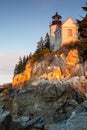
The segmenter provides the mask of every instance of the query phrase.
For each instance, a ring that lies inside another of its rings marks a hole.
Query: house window
[[[71,37],[72,35],[72,29],[68,29],[68,36]]]

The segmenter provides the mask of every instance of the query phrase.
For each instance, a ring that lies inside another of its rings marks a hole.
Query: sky
[[[81,16],[84,16],[85,14],[81,7],[85,5],[86,4],[86,0],[0,0],[0,84],[2,84],[12,82],[13,74],[15,65],[18,61],[20,56],[23,57],[24,55],[28,55],[31,51],[32,53],[35,51],[37,44],[37,43],[40,39],[41,35],[44,39],[46,33],[48,32],[49,34],[49,24],[50,24],[52,19],[51,18],[57,11],[62,17],[62,21],[64,21],[69,17],[71,17],[76,20],[77,19],[81,19]]]

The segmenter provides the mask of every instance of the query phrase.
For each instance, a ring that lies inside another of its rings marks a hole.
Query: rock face
[[[43,74],[41,77],[51,80],[58,80],[63,78],[63,76],[60,68],[58,67],[54,67],[56,68],[52,70],[54,71],[47,73]],[[50,67],[49,68],[50,70]]]
[[[73,66],[78,63],[79,63],[79,59],[78,52],[75,48],[75,50],[71,50],[68,54],[66,58],[66,61],[67,65]]]
[[[87,110],[86,112],[87,104],[87,100],[83,102],[79,108],[77,106],[77,109],[73,112],[72,113],[72,114],[69,119],[57,125],[50,126],[52,127],[47,130],[87,130]]]
[[[3,130],[79,130],[77,129],[82,130],[87,128],[87,99],[85,95],[83,90],[82,93],[78,94],[78,89],[80,89],[78,86],[80,80],[85,82],[84,78],[82,77],[81,76],[79,80],[76,80],[80,77],[73,77],[75,78],[70,78],[72,79],[58,81],[53,83],[53,81],[52,80],[48,80],[44,78],[40,78],[32,83],[33,84],[27,84],[29,85],[25,88],[21,90],[15,90],[11,93],[15,92],[11,106],[11,113],[5,110],[5,107],[3,103],[0,104],[0,129]],[[84,88],[86,88],[86,84],[85,83]],[[83,89],[83,88],[84,87],[80,88]],[[75,85],[74,83],[75,81]]]
[[[0,130],[9,130],[11,125],[12,120],[11,115],[11,113],[7,111],[4,111],[4,107],[5,107],[3,103],[0,103]]]
[[[11,113],[9,111],[5,111],[4,108],[4,104],[2,103],[0,103],[0,130],[31,130],[35,129],[40,130],[44,128],[44,121],[43,117],[40,116],[35,118],[32,118],[32,116],[30,117],[25,117],[23,116],[14,120],[12,120]]]
[[[19,89],[23,88],[24,87],[23,83],[24,83],[29,80],[30,80],[32,68],[32,63],[30,61],[26,66],[25,71],[24,72],[17,75],[13,78],[13,82],[12,85],[15,86],[19,84]],[[14,87],[13,86],[13,88],[14,88]]]
[[[87,130],[87,112],[82,112],[78,114],[73,114],[67,121],[62,123],[59,125],[55,125],[53,126],[49,129],[47,130]]]
[[[40,60],[42,61],[35,62],[33,63],[31,59],[27,64],[24,72],[20,74],[15,76],[13,79],[13,88],[18,88],[11,93],[15,92],[13,97],[9,98],[11,99],[12,98],[10,106],[11,106],[11,112],[13,119],[12,118],[10,125],[8,121],[9,126],[11,126],[10,129],[9,128],[7,124],[5,124],[6,128],[6,130],[35,130],[81,130],[87,130],[87,85],[86,68],[87,62],[85,62],[83,66],[79,61],[78,51],[76,49],[70,51],[66,57],[63,53],[60,55],[56,53],[52,53],[45,56]],[[2,110],[1,114],[3,114],[3,105],[0,105]],[[4,130],[1,122],[0,126],[1,125],[2,130]],[[5,122],[5,118],[3,120],[3,125]],[[7,117],[6,113],[5,116],[6,117]]]
[[[79,92],[77,93],[79,93],[87,98],[87,80],[85,76],[77,77],[79,76],[75,77],[72,77],[72,78],[68,80],[73,88],[77,91]]]
[[[52,53],[47,55],[43,57],[41,61],[35,62],[33,63],[31,59],[27,64],[24,72],[17,75],[13,78],[13,84],[14,88],[21,89],[25,86],[26,86],[25,84],[28,80],[28,82],[32,82],[36,80],[37,79],[39,78],[37,77],[42,77],[48,79],[50,79],[54,81],[62,79],[67,79],[74,76],[82,76],[84,73],[83,65],[79,63],[79,60],[78,51],[75,49],[69,52],[67,56],[66,56],[63,54],[59,55],[59,54]]]
[[[30,85],[25,88],[25,89],[19,91],[19,92],[15,97],[13,103],[13,108],[15,103],[16,103],[18,108],[16,111],[17,115],[15,116],[22,116],[20,115],[27,116],[32,115],[33,117],[37,117],[42,116],[45,120],[45,124],[47,125],[61,122],[62,121],[66,120],[70,117],[71,113],[75,110],[78,105],[79,108],[79,104],[83,102],[84,100],[85,99],[78,94],[78,93],[73,90],[70,84],[70,83],[63,81],[60,82],[60,81],[55,84],[49,82],[48,80],[43,79],[38,82],[39,83],[35,82],[34,81],[33,85]]]
[[[28,117],[26,117],[22,116],[22,117],[15,120],[14,120],[10,130],[40,130],[44,128],[43,118],[41,117],[42,116],[31,119]]]

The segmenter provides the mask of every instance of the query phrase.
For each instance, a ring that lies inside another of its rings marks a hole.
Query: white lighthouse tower
[[[53,50],[54,50],[55,46],[55,35],[56,27],[61,27],[62,23],[61,21],[62,17],[59,15],[58,15],[57,11],[56,13],[53,17],[52,15],[52,24],[50,26],[50,49]]]

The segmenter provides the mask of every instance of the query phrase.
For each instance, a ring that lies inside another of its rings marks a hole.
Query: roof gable
[[[62,27],[78,27],[78,26],[73,18],[69,17],[62,25]]]

